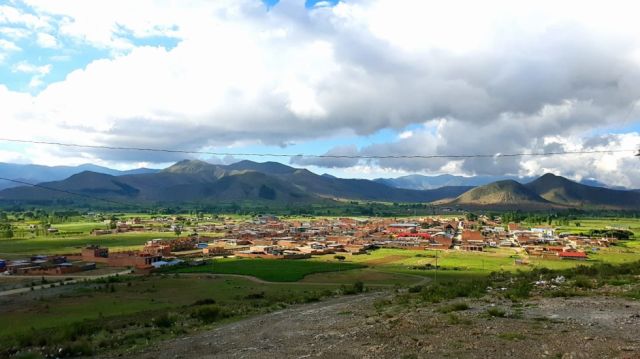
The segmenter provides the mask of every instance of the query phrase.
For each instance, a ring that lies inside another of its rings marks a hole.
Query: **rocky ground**
[[[322,302],[299,306],[221,326],[214,330],[191,336],[163,342],[142,352],[124,352],[110,357],[154,358],[410,358],[640,358],[640,302],[616,297],[535,298],[517,302],[486,296],[479,299],[459,299],[437,304],[406,302],[397,293],[379,292],[337,298]]]

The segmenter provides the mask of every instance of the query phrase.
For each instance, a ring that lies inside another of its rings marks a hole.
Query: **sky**
[[[0,118],[2,138],[96,145],[158,148],[235,153],[332,154],[365,156],[491,154],[636,149],[640,147],[640,23],[636,18],[640,8],[634,1],[510,1],[346,0],[342,1],[266,0],[134,0],[0,0]],[[191,156],[215,163],[227,163],[243,159],[280,161],[286,164],[343,177],[395,177],[408,174],[506,175],[533,176],[550,172],[578,180],[590,177],[611,185],[640,188],[640,162],[632,151],[607,154],[517,158],[366,160],[301,157]],[[117,168],[162,167],[188,156],[164,153],[70,148],[0,141],[0,162],[72,165],[91,163]]]

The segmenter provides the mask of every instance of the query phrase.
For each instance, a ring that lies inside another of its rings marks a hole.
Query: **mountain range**
[[[513,180],[503,180],[474,188],[452,200],[438,202],[442,204],[472,207],[513,208],[524,209],[569,208],[586,208],[640,210],[640,191],[617,190],[600,187],[589,186],[575,182],[561,176],[548,173],[530,182],[523,184]]]
[[[373,181],[361,179],[344,179],[328,176],[317,175],[305,169],[294,168],[275,162],[260,163],[249,161],[242,161],[229,165],[217,165],[195,160],[184,160],[158,172],[121,175],[117,176],[89,171],[75,174],[64,180],[41,183],[41,187],[25,186],[10,188],[0,191],[0,200],[4,201],[35,202],[39,203],[43,200],[73,200],[74,196],[68,192],[114,200],[144,202],[199,202],[232,201],[276,201],[281,203],[347,199],[358,200],[404,202],[430,202],[447,198],[454,198],[470,189],[470,187],[443,187],[438,189],[421,191],[394,188]],[[49,187],[59,191],[55,192],[42,187]]]
[[[527,183],[536,179],[536,177],[500,176],[491,176],[487,175],[475,176],[462,176],[446,174],[433,176],[429,176],[415,174],[392,178],[380,178],[374,179],[374,181],[398,188],[422,190],[439,188],[445,186],[480,186],[499,181],[506,180],[514,180],[523,183]],[[578,182],[590,186],[614,189],[626,190],[627,188],[616,186],[611,186],[598,181],[594,179],[585,179]]]
[[[131,174],[151,173],[158,172],[159,170],[144,168],[122,171],[91,164],[85,164],[77,166],[49,166],[29,164],[22,164],[0,163],[0,177],[8,178],[30,183],[37,183],[62,180],[80,172],[88,171],[116,176]],[[0,181],[0,189],[20,186],[20,184],[7,181]]]
[[[196,160],[183,160],[163,170],[140,169],[133,172],[100,173],[86,170],[63,179],[41,183],[41,187],[24,186],[9,188],[0,191],[0,200],[4,203],[32,203],[45,204],[52,201],[78,201],[78,195],[132,203],[206,203],[248,201],[257,201],[273,203],[310,203],[326,201],[361,200],[387,202],[427,202],[445,206],[517,209],[588,208],[640,210],[640,191],[617,190],[581,184],[550,173],[528,182],[505,179],[482,185],[469,186],[455,185],[422,190],[397,188],[377,180],[339,178],[329,175],[318,175],[305,169],[295,168],[276,162],[263,162],[242,161],[228,165],[218,165]],[[453,181],[456,176],[440,176],[444,184],[475,183]],[[14,179],[18,176],[10,173],[4,175]],[[53,188],[59,191],[52,191],[43,187]]]

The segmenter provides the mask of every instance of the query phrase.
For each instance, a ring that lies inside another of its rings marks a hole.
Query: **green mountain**
[[[152,169],[142,168],[124,171],[117,170],[91,164],[85,164],[77,166],[49,166],[25,164],[0,163],[0,177],[14,179],[29,183],[39,183],[47,181],[56,181],[65,179],[71,176],[85,171],[89,171],[117,176],[134,174],[153,173],[158,172],[158,170]],[[0,189],[21,186],[14,182],[0,180]]]
[[[59,200],[74,201],[79,199],[71,193],[120,201],[154,203],[160,202],[183,203],[213,203],[219,201],[264,201],[286,203],[308,203],[326,200],[343,199],[400,202],[429,202],[445,198],[453,198],[469,189],[469,187],[450,187],[426,191],[407,190],[394,188],[368,180],[338,178],[318,175],[304,169],[299,169],[273,162],[258,163],[250,161],[243,161],[230,165],[216,165],[201,161],[183,160],[159,172],[119,176],[113,176],[86,171],[72,176],[64,180],[42,183],[42,186],[60,190],[56,192],[40,187],[17,187],[0,191],[0,201],[17,203]]]
[[[632,210],[640,210],[640,193],[632,190],[617,190],[581,184],[553,174],[546,174],[530,182],[525,184],[510,180],[498,181],[472,189],[451,201],[441,201],[437,204],[456,205],[463,207],[480,207],[500,209],[527,209],[570,208],[597,209]]]
[[[590,186],[574,182],[563,177],[548,173],[533,181],[524,186],[548,201],[559,204],[576,207],[584,207],[610,209],[640,209],[640,193],[633,191],[617,190]]]
[[[505,208],[540,209],[554,206],[553,204],[538,195],[520,183],[513,180],[502,180],[472,189],[446,204],[453,205],[458,205],[470,207],[482,207]]]

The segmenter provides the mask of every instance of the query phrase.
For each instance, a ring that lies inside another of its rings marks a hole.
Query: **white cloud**
[[[2,39],[0,39],[0,50],[9,51],[19,51],[22,49],[13,42],[8,40]]]
[[[0,22],[25,24],[43,34],[55,33],[59,42],[111,50],[112,56],[71,72],[64,80],[44,87],[45,69],[33,70],[32,85],[44,89],[34,96],[0,90],[1,113],[9,128],[28,130],[31,138],[98,144],[196,149],[247,144],[281,145],[345,133],[365,136],[386,128],[403,131],[398,138],[360,149],[362,153],[408,154],[503,153],[542,149],[549,138],[585,139],[592,130],[623,126],[640,114],[640,108],[632,106],[640,97],[640,22],[635,20],[636,6],[634,2],[553,2],[549,1],[427,2],[420,0],[356,0],[308,11],[299,0],[284,0],[268,11],[260,0],[193,1],[188,3],[145,0],[131,1],[27,0],[33,15],[4,6]],[[374,166],[395,171],[460,171],[464,173],[516,173],[541,170],[544,163],[497,158],[479,161],[415,160],[382,160]],[[137,153],[92,151],[87,154],[109,161],[166,162],[174,157]],[[169,36],[179,40],[174,48],[135,46],[136,39]],[[633,163],[619,160],[615,169],[594,161],[593,166],[607,173],[621,172]],[[370,166],[367,162],[313,162],[326,167]],[[78,156],[69,150],[55,155]],[[426,123],[427,127],[415,131],[413,126]],[[632,180],[618,176],[619,183]],[[17,138],[26,132],[15,132]]]
[[[58,47],[58,43],[55,37],[47,33],[42,32],[37,34],[37,36],[36,41],[38,45],[44,48],[54,48]]]

